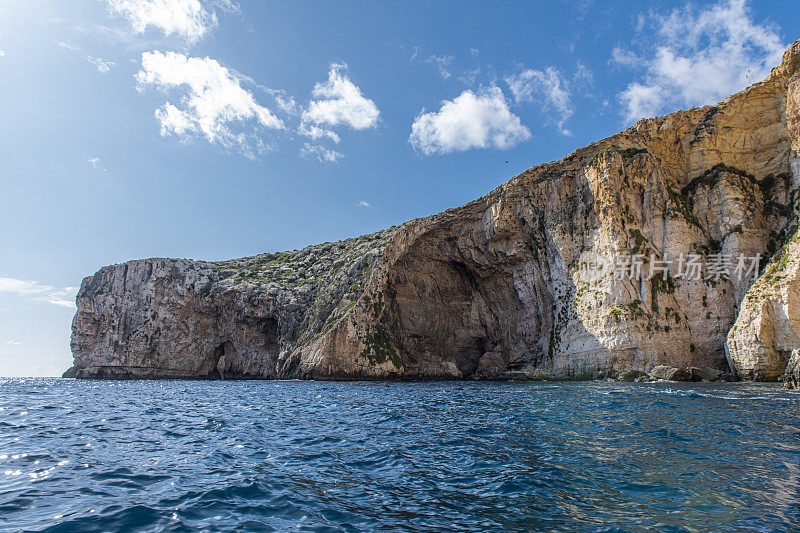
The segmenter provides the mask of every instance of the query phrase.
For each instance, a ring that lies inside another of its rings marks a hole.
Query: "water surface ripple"
[[[0,530],[65,531],[283,531],[731,531],[799,530],[800,526],[800,394],[761,384],[465,383],[191,382],[187,381],[113,382],[31,378],[0,380]]]

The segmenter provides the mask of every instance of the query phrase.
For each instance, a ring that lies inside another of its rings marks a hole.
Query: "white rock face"
[[[790,358],[800,347],[800,241],[796,232],[794,237],[747,293],[737,320],[730,332],[727,341],[727,351],[732,368],[744,379],[775,381],[785,373]]]
[[[636,253],[659,260],[697,254],[707,263],[715,252],[733,256],[771,255],[796,228],[795,202],[798,141],[797,68],[800,46],[797,42],[767,79],[714,106],[695,108],[646,121],[557,161],[532,168],[475,202],[376,235],[287,253],[277,262],[274,254],[221,263],[163,260],[137,261],[105,268],[83,282],[73,329],[74,367],[69,374],[84,377],[287,377],[331,379],[490,378],[589,378],[631,370],[646,372],[660,365],[728,370],[725,349],[736,370],[757,379],[773,379],[773,373],[748,372],[741,362],[760,357],[758,340],[767,326],[732,343],[728,335],[753,278],[708,280],[650,276],[645,262],[641,276],[617,277],[610,271],[587,280],[579,269],[582,253],[615,261]],[[751,318],[778,324],[791,323],[795,307],[754,306]],[[794,341],[782,331],[774,336],[781,347]]]
[[[795,43],[787,52],[777,73],[791,74],[786,80],[785,122],[790,141],[790,152],[789,157],[791,177],[787,188],[791,190],[787,202],[793,208],[787,226],[782,232],[788,242],[749,290],[743,301],[739,315],[727,338],[726,348],[731,367],[744,379],[750,379],[774,381],[786,373],[785,383],[796,385],[800,370],[797,353],[800,346],[800,249],[797,231],[798,222],[797,218],[798,186],[800,182],[800,168],[798,164],[800,149],[800,76],[797,71],[800,66],[800,44]],[[791,358],[793,363],[786,369]]]

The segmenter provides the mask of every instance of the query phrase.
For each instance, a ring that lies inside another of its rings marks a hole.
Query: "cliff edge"
[[[800,167],[800,75],[800,40],[787,51],[781,64],[764,80],[717,104],[641,121],[629,129],[577,151],[561,160],[533,167],[472,203],[368,236],[287,252],[219,262],[155,258],[108,266],[82,282],[72,334],[73,367],[64,375],[76,377],[299,378],[328,379],[587,379],[633,370],[647,372],[660,365],[734,370],[747,379],[779,379],[798,346],[780,339],[767,356],[767,312],[795,327],[794,291],[772,283],[778,269],[792,279],[785,257],[794,253]],[[762,264],[739,275],[708,275],[721,257],[763,257]],[[702,277],[681,274],[681,260],[691,257],[704,266]],[[602,268],[587,275],[585,257],[600,258]],[[619,275],[619,264],[629,269],[628,275]]]

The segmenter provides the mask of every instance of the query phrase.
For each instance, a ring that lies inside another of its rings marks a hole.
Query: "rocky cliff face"
[[[742,304],[740,313],[728,336],[727,347],[731,365],[742,378],[749,379],[774,381],[783,375],[792,354],[800,348],[800,244],[796,234],[748,291]]]
[[[286,346],[304,343],[328,329],[350,310],[368,282],[370,274],[397,227],[371,235],[310,247],[299,251],[271,254],[215,263],[175,259],[150,259],[109,266],[83,280],[78,296],[78,311],[73,321],[72,347],[76,365],[66,374],[78,377],[120,377],[275,378],[279,356]]]
[[[765,311],[752,289],[770,285],[767,274],[785,266],[780,254],[748,293],[757,271],[738,277],[676,277],[679,258],[693,255],[707,267],[718,257],[774,255],[796,228],[796,188],[800,174],[798,120],[800,43],[795,43],[769,78],[718,104],[647,120],[558,161],[529,169],[478,201],[374,235],[281,254],[270,254],[220,263],[155,258],[107,267],[82,282],[71,342],[76,364],[67,374],[82,377],[235,377],[345,379],[482,378],[590,378],[628,370],[648,371],[658,366],[728,368],[728,361],[745,376],[773,380],[779,372],[761,372],[756,338],[769,328],[752,325]],[[587,256],[620,263],[629,256],[642,257],[641,273],[621,277],[610,267],[587,276],[582,267]],[[738,317],[749,325],[735,330],[750,335],[732,340],[728,334]],[[785,369],[785,344],[774,348]],[[673,276],[657,270],[667,262]],[[790,297],[780,292],[778,308]]]
[[[762,275],[747,292],[737,319],[728,336],[726,345],[730,366],[744,379],[777,380],[785,373],[784,382],[787,387],[797,387],[800,380],[800,244],[798,237],[797,201],[793,193],[790,204],[793,208],[789,222],[778,239],[785,242],[783,248],[774,256]],[[789,163],[791,168],[789,189],[796,190],[800,176],[800,77],[800,43],[795,43],[787,52],[781,65],[774,74],[788,76],[786,84],[785,121],[791,144]]]

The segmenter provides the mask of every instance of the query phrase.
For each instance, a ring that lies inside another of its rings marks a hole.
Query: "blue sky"
[[[275,2],[219,0],[0,0],[0,203],[0,375],[58,375],[70,365],[69,329],[80,279],[107,264],[158,256],[220,259],[294,248],[359,235],[466,203],[532,165],[553,160],[644,118],[688,106],[710,104],[762,78],[800,33],[795,0],[750,3],[739,0],[715,2],[529,2]]]

